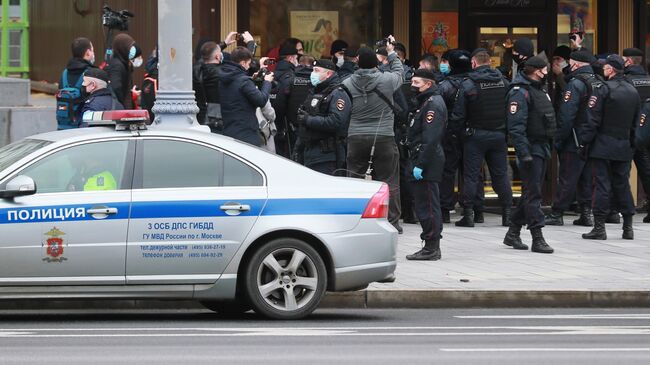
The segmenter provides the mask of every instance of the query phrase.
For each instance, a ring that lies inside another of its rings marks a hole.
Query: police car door
[[[37,186],[36,194],[2,200],[0,210],[7,212],[2,215],[0,242],[0,284],[28,285],[113,284],[122,284],[126,281],[124,272],[127,230],[135,144],[126,139],[85,142],[59,148],[43,155],[19,169],[4,180],[0,189],[4,189],[6,182],[19,175],[31,177]]]
[[[138,141],[133,196],[133,207],[130,220],[127,259],[127,284],[168,283],[212,283],[216,281],[247,236],[258,217],[266,200],[267,192],[261,172],[241,159],[200,142],[171,138],[144,138]]]

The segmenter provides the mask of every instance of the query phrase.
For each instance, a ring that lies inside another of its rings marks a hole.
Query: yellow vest
[[[84,191],[93,191],[116,190],[117,188],[117,184],[112,174],[108,171],[104,171],[89,178],[84,185]]]

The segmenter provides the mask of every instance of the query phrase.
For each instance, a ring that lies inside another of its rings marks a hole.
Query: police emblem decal
[[[518,103],[516,102],[511,102],[510,105],[510,113],[512,114],[516,114],[518,110]]]
[[[571,91],[566,91],[564,95],[564,102],[566,102],[570,101],[571,97]]]
[[[345,105],[345,101],[342,99],[338,99],[336,102],[336,108],[340,111],[342,111],[344,109]]]
[[[311,107],[316,107],[318,103],[318,99],[317,98],[313,98],[315,99],[312,99],[311,103]]]
[[[41,260],[50,263],[55,262],[60,263],[67,260],[67,258],[63,257],[64,247],[64,241],[62,237],[60,237],[66,234],[55,227],[54,227],[49,231],[44,234],[49,237],[42,245],[46,248],[46,253],[47,257],[45,257]]]
[[[588,102],[588,106],[591,108],[593,108],[595,106],[598,99],[597,96],[591,96]]]
[[[646,114],[642,114],[641,113],[640,118],[639,126],[642,127],[644,126],[646,119]]]
[[[435,115],[435,111],[428,111],[425,117],[427,123],[432,123],[432,122],[434,119]]]

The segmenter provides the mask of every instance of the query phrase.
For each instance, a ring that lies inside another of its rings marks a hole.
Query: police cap
[[[527,66],[532,67],[537,69],[541,69],[548,66],[547,62],[541,57],[537,56],[534,56],[525,61],[525,66]]]
[[[644,55],[642,51],[640,49],[636,48],[627,48],[623,50],[623,56],[626,57],[643,57]]]
[[[414,71],[413,77],[417,77],[430,80],[435,81],[435,76],[433,72],[426,69],[418,69]]]
[[[484,52],[489,54],[488,50],[484,48],[476,48],[471,54],[471,58],[475,57],[478,53]]]
[[[592,63],[595,61],[595,57],[589,52],[585,50],[579,50],[577,51],[573,51],[570,56],[570,59],[581,62],[588,63]]]
[[[606,64],[609,65],[615,69],[620,71],[625,69],[624,68],[625,62],[622,57],[616,54],[610,54],[606,59]]]
[[[329,59],[320,59],[315,61],[314,61],[313,65],[314,67],[318,67],[334,71],[336,71],[336,65]]]

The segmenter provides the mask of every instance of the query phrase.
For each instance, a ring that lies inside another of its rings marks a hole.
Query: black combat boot
[[[541,228],[533,228],[531,230],[532,240],[533,238],[531,250],[533,252],[550,254],[554,252],[553,248],[548,245],[543,236]]]
[[[554,210],[549,213],[549,214],[545,216],[545,225],[556,226],[562,226],[564,225],[563,220],[563,212],[561,211]]]
[[[606,240],[607,238],[605,226],[605,217],[596,217],[594,227],[590,233],[582,234],[582,238],[585,239],[602,240]]]
[[[504,206],[502,209],[502,226],[510,227],[511,217],[511,206]]]
[[[619,213],[615,211],[611,211],[607,216],[605,223],[614,224],[620,224],[621,222]]]
[[[479,210],[474,210],[474,223],[484,223],[484,216],[483,211]]]
[[[450,211],[448,210],[444,210],[444,208],[441,212],[442,216],[442,222],[445,223],[450,223]]]
[[[632,240],[634,239],[633,224],[633,216],[631,215],[624,215],[623,218],[623,231],[622,238],[625,239]]]
[[[588,205],[584,204],[586,205],[581,205],[580,210],[580,217],[577,219],[573,221],[573,225],[592,227],[594,224],[593,219],[592,212]]]
[[[463,208],[463,218],[455,223],[456,226],[461,227],[474,227],[474,212],[472,208]]]
[[[518,250],[527,250],[528,246],[524,244],[521,240],[520,235],[521,229],[522,227],[513,223],[510,224],[509,229],[504,238],[503,243],[508,246],[510,246]]]
[[[424,247],[420,250],[411,255],[407,255],[406,258],[408,260],[414,260],[425,261],[427,260],[432,261],[441,260],[440,241],[438,237],[437,239],[427,240]]]

